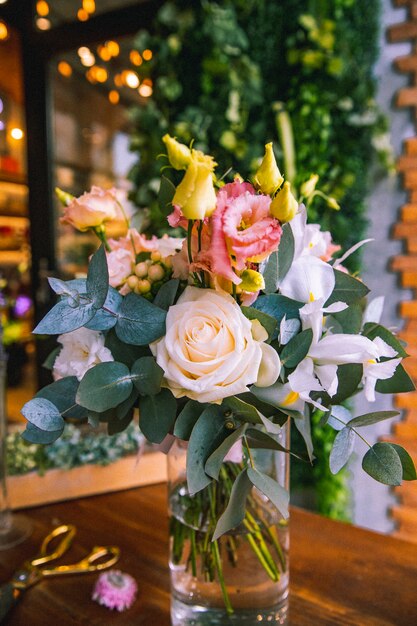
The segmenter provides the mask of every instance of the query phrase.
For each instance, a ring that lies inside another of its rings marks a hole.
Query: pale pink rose
[[[93,186],[90,192],[86,192],[78,198],[74,198],[70,204],[64,208],[64,215],[60,218],[60,222],[70,224],[81,231],[85,231],[91,228],[97,228],[106,222],[116,219],[118,212],[118,205],[115,197],[112,191],[104,190],[97,186]]]
[[[109,273],[109,284],[113,287],[117,287],[124,283],[126,280],[132,273],[134,262],[134,258],[130,250],[121,247],[107,253],[107,261]]]
[[[236,182],[224,186],[219,192],[217,198],[217,206],[212,216],[211,265],[213,271],[239,285],[241,281],[232,269],[243,270],[248,262],[260,262],[277,249],[281,237],[282,229],[278,220],[271,216],[269,211],[271,200],[269,196],[255,194],[253,187],[247,183],[240,183]]]

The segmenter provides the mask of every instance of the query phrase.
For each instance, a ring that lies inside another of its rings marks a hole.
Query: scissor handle
[[[104,546],[95,546],[92,550],[89,555],[77,563],[57,566],[50,569],[42,569],[42,575],[46,577],[58,575],[86,573],[103,570],[109,568],[117,562],[120,556],[120,549],[116,546],[102,547]],[[101,561],[100,563],[96,563],[96,561]],[[103,560],[106,556],[107,560]]]
[[[67,551],[71,544],[76,533],[76,528],[72,525],[62,525],[57,527],[50,533],[46,536],[41,545],[39,555],[29,562],[32,567],[39,567],[51,561],[59,558]],[[49,551],[50,543],[57,537],[62,536],[62,538],[53,551]]]

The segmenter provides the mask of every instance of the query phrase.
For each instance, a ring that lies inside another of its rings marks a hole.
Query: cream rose
[[[167,331],[164,337],[150,345],[157,362],[165,372],[164,381],[175,397],[187,396],[200,402],[220,403],[223,398],[245,392],[251,384],[257,383],[264,354],[264,346],[271,349],[266,351],[269,361],[268,376],[263,372],[262,386],[272,384],[278,378],[280,367],[278,356],[273,348],[263,343],[267,336],[266,332],[260,333],[258,327],[254,333],[252,322],[243,315],[239,306],[229,294],[192,287],[187,287],[177,303],[169,308],[166,323]],[[273,351],[276,356],[275,360],[271,355]]]
[[[66,223],[70,224],[80,231],[85,231],[91,228],[96,228],[108,221],[116,219],[120,210],[113,191],[106,191],[97,186],[93,186],[90,192],[86,192],[78,198],[73,198],[71,202],[65,207],[64,214],[60,219],[61,223]]]

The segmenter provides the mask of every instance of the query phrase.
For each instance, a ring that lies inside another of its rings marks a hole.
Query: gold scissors
[[[100,546],[94,547],[86,557],[76,563],[47,567],[50,562],[60,558],[69,548],[76,533],[76,528],[72,525],[61,525],[46,536],[41,545],[38,555],[34,558],[25,562],[23,566],[16,571],[10,581],[0,586],[0,622],[2,622],[8,613],[19,600],[23,592],[44,578],[63,575],[87,573],[99,571],[109,568],[118,561],[120,554],[120,549],[115,546],[104,547]],[[57,543],[53,540],[61,538]],[[51,546],[54,541],[55,547]]]

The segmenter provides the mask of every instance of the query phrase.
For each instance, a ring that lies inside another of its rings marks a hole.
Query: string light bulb
[[[111,90],[108,94],[108,98],[111,104],[115,104],[114,105],[118,103],[120,99],[120,97],[119,93],[115,90]]]
[[[95,4],[95,0],[83,0],[82,4],[82,8],[85,12],[89,14],[93,14],[95,12],[96,8]]]
[[[0,39],[1,41],[5,41],[9,36],[9,31],[7,25],[2,21],[0,21]]]
[[[58,72],[63,76],[67,78],[71,76],[73,71],[71,65],[65,61],[60,61],[58,64]]]
[[[10,132],[11,137],[15,140],[21,140],[24,136],[24,134],[23,130],[17,127],[15,127],[11,129]]]
[[[153,55],[152,51],[150,49],[146,49],[142,52],[142,56],[145,61],[149,61],[152,59]]]
[[[138,51],[136,50],[131,50],[129,57],[132,64],[136,66],[138,66],[142,65],[143,61],[142,57]]]
[[[49,7],[48,3],[44,0],[38,0],[36,4],[36,11],[38,15],[42,17],[46,17],[49,13]]]
[[[89,13],[82,8],[80,9],[79,9],[77,13],[77,17],[79,21],[87,21],[89,18]]]
[[[50,29],[51,27],[51,23],[49,19],[42,17],[38,17],[36,21],[36,25],[39,30],[41,30],[45,31]]]
[[[136,73],[130,70],[125,70],[122,74],[122,79],[125,85],[130,88],[135,89],[139,86],[139,79]]]

